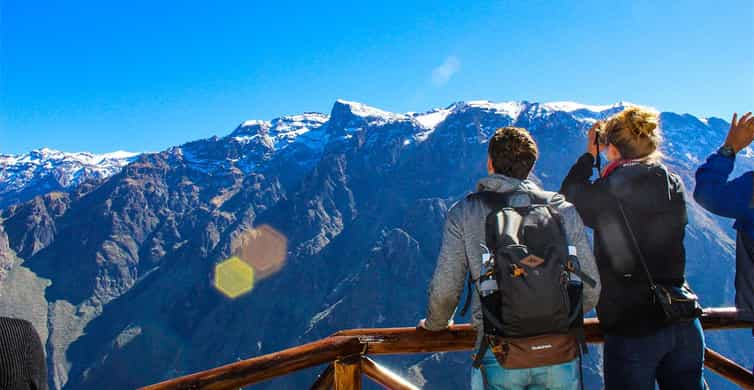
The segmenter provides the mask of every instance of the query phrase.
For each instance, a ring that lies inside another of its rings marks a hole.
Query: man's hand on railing
[[[426,319],[421,319],[417,325],[417,329],[422,329],[430,331],[433,331],[433,330],[427,328],[426,325]],[[446,328],[442,329],[439,330],[442,330],[444,330],[454,325],[454,321],[451,319],[448,324]],[[436,330],[435,331],[440,331],[438,330]]]
[[[426,325],[426,319],[421,319],[417,325],[417,329],[423,329],[427,330]]]

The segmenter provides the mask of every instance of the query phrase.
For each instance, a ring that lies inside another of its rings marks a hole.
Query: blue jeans
[[[492,352],[488,350],[484,356],[482,362],[488,383],[488,388],[484,389],[484,385],[481,369],[472,368],[471,385],[472,390],[579,390],[579,364],[578,359],[563,364],[526,369],[505,369],[499,365]]]
[[[604,356],[604,366],[605,388],[612,390],[654,390],[656,380],[662,390],[701,390],[705,388],[703,377],[703,367],[705,342],[700,322],[697,320],[690,323],[681,323],[668,326],[651,335],[642,337],[624,337],[612,335],[605,335]]]

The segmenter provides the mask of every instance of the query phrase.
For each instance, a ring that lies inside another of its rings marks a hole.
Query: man
[[[737,231],[737,246],[735,283],[736,291],[736,305],[741,319],[754,322],[754,171],[748,172],[732,181],[727,180],[734,168],[736,154],[754,141],[754,118],[750,111],[737,121],[737,114],[734,114],[728,135],[722,147],[705,162],[696,172],[696,185],[694,197],[697,202],[712,213],[736,220],[734,227]]]
[[[24,320],[0,317],[0,389],[29,390],[47,390],[47,375],[43,348],[39,336],[31,324]]]
[[[492,209],[482,197],[472,195],[455,204],[449,211],[445,222],[442,246],[435,272],[429,287],[429,301],[426,319],[420,321],[419,327],[432,331],[443,330],[450,326],[468,273],[474,282],[472,297],[472,324],[478,333],[475,350],[486,352],[478,356],[481,367],[472,371],[471,389],[502,389],[523,390],[528,388],[577,389],[579,382],[579,359],[573,359],[561,364],[521,369],[503,368],[496,359],[497,352],[492,353],[486,344],[489,339],[485,334],[479,282],[483,258],[489,258],[486,248],[485,222]],[[535,142],[525,128],[506,127],[497,130],[488,145],[488,175],[477,183],[477,194],[493,192],[499,194],[523,193],[524,199],[529,194],[548,194],[550,207],[561,215],[568,243],[578,254],[583,274],[596,282],[594,287],[584,284],[583,312],[588,312],[596,305],[600,290],[599,277],[595,261],[584,232],[584,226],[575,208],[558,194],[545,192],[527,178],[537,158],[538,150]],[[516,194],[509,202],[521,201],[520,196]],[[533,273],[540,272],[533,269],[528,270]],[[518,276],[525,274],[523,269]]]

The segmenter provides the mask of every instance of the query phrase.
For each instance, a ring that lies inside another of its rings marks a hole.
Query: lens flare
[[[215,265],[214,284],[215,288],[228,297],[234,299],[252,290],[254,283],[254,270],[251,266],[235,256]]]
[[[269,276],[277,272],[284,266],[287,254],[287,239],[285,236],[268,225],[261,225],[261,226],[242,232],[232,243],[231,248],[233,255],[239,258],[254,269],[255,273],[255,278],[257,281]]]

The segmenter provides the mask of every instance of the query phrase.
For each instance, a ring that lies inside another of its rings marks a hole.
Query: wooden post
[[[334,369],[333,364],[329,364],[325,370],[321,373],[315,382],[309,390],[329,390],[332,388],[334,381]]]
[[[744,389],[749,390],[754,390],[754,376],[747,370],[733,361],[714,351],[706,347],[705,352],[705,366],[712,371],[725,378]]]
[[[362,379],[361,376],[361,355],[353,355],[348,357],[335,361],[334,366],[334,390],[361,390]]]
[[[368,377],[389,390],[419,390],[418,388],[398,375],[373,361],[367,357],[362,358],[362,367],[364,372]]]

